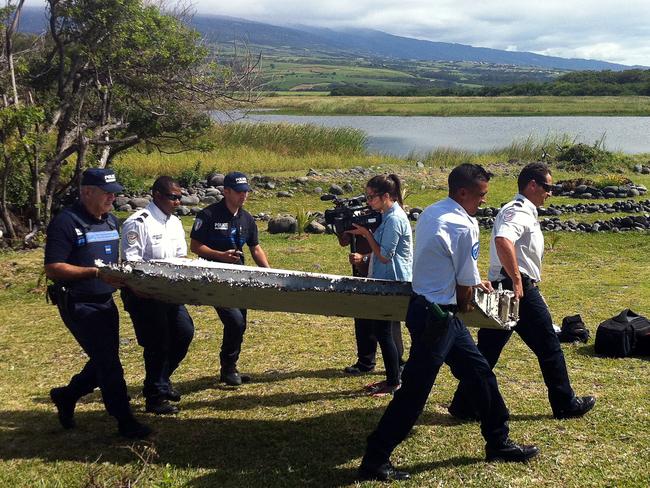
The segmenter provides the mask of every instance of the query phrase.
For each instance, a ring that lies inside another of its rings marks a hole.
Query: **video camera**
[[[333,201],[335,206],[333,209],[325,210],[325,221],[328,228],[338,235],[348,230],[354,229],[354,224],[373,230],[379,226],[382,220],[381,213],[370,208],[367,204],[365,195],[362,195],[347,199],[341,198],[331,194],[325,194],[321,196],[321,201]]]

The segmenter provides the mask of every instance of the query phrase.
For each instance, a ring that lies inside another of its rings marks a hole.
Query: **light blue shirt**
[[[369,277],[380,279],[406,281],[411,281],[412,275],[412,230],[406,214],[396,201],[393,206],[382,214],[382,221],[379,227],[374,231],[373,236],[380,247],[382,256],[390,260],[386,263],[382,263],[377,255],[372,254]]]

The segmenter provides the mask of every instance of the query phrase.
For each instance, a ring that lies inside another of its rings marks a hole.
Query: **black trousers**
[[[481,421],[481,432],[488,445],[499,445],[508,438],[509,429],[508,424],[509,414],[498,388],[496,379],[490,367],[477,348],[465,325],[456,317],[437,324],[440,329],[437,339],[432,339],[426,328],[426,307],[422,302],[412,299],[409,306],[406,323],[412,339],[410,354],[402,374],[402,386],[395,394],[382,417],[375,431],[368,437],[367,450],[363,460],[364,464],[377,465],[388,461],[394,448],[405,439],[422,412],[443,361],[449,365],[454,376],[472,387],[475,394],[480,400],[478,404]]]
[[[224,327],[222,344],[220,354],[220,360],[221,370],[225,372],[230,372],[235,370],[240,355],[243,339],[247,324],[247,309],[214,307]]]
[[[122,289],[121,294],[125,308],[131,317],[138,342],[143,349],[145,372],[143,391],[144,398],[153,398],[163,396],[168,393],[171,387],[170,377],[177,368],[186,355],[194,334],[194,325],[185,305],[171,304],[157,300],[142,298],[127,289]]]
[[[399,359],[398,350],[394,340],[392,331],[395,323],[399,328],[400,322],[373,320],[372,324],[374,335],[381,348],[383,361],[384,363],[388,385],[395,386],[400,383]]]
[[[357,363],[366,369],[373,369],[376,364],[376,354],[378,342],[374,329],[373,320],[354,318],[356,344],[357,348]],[[391,326],[392,337],[397,349],[398,359],[401,365],[404,353],[404,349],[400,322],[390,322]]]
[[[553,328],[551,315],[538,288],[534,286],[527,286],[519,306],[520,319],[514,329],[525,343],[536,355],[547,389],[549,399],[553,413],[570,408],[576,397],[571,386],[564,357],[558,337]],[[495,366],[503,349],[512,335],[513,330],[479,329],[477,347],[485,357],[491,368]],[[452,407],[461,412],[472,412],[473,406],[477,400],[470,387],[461,381],[452,400]],[[511,289],[511,282],[507,280],[503,282],[505,288]]]
[[[72,377],[67,387],[67,394],[75,401],[99,387],[101,391],[104,404],[108,413],[119,420],[129,418],[131,414],[123,370],[119,357],[119,314],[111,295],[75,297],[69,294],[63,299],[59,300],[58,306],[60,314],[65,324],[89,358],[82,370]]]

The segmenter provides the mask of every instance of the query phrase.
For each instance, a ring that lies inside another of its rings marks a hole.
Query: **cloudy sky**
[[[329,27],[360,27],[376,29],[397,35],[444,42],[454,42],[476,46],[518,51],[530,51],[547,55],[595,59],[631,65],[650,66],[650,0],[386,0],[193,0],[198,12],[239,17],[279,25],[295,23]]]

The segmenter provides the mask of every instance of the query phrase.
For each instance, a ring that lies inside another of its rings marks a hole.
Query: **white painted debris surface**
[[[410,283],[375,279],[236,265],[209,261],[201,259],[185,259],[180,258],[161,261],[137,262],[125,262],[119,265],[104,265],[99,263],[102,274],[118,278],[129,288],[165,302],[274,311],[397,321],[404,321],[412,291]],[[484,320],[465,320],[466,325],[483,327],[509,328],[481,311],[477,311],[467,317],[476,315]]]

